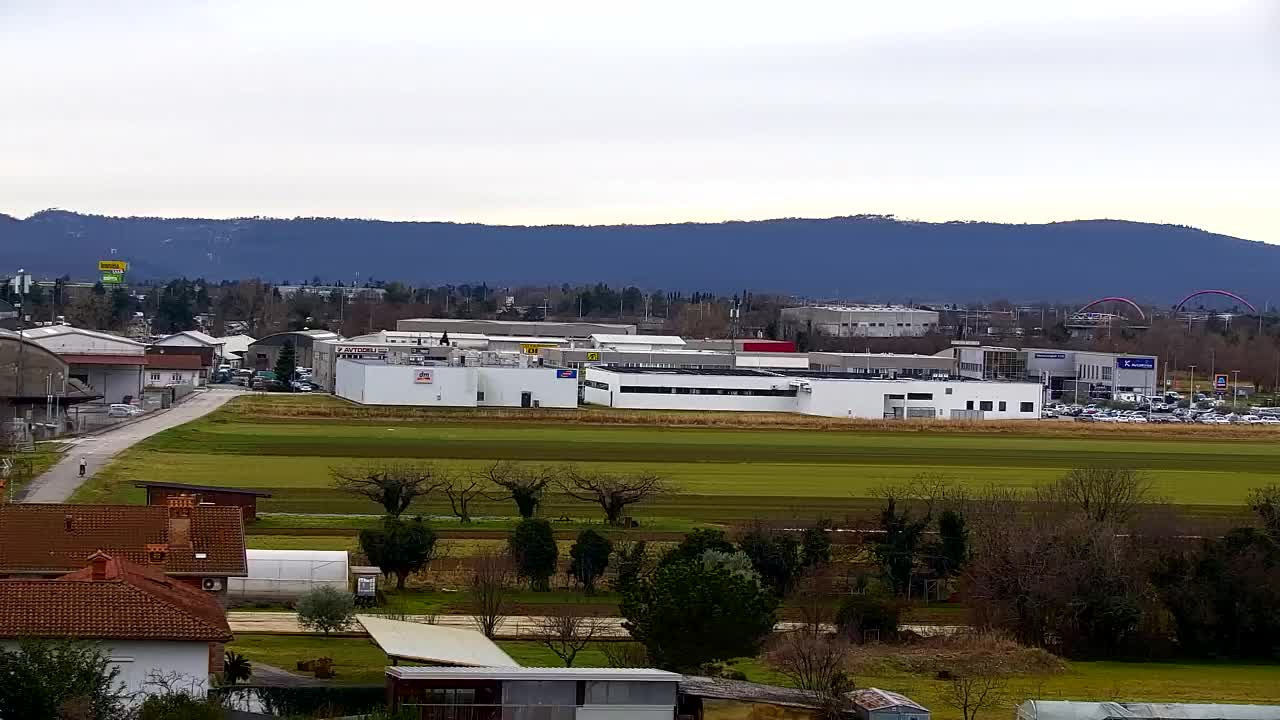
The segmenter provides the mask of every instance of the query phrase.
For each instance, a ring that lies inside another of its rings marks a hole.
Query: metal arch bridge
[[[1196,297],[1204,295],[1216,295],[1231,298],[1241,303],[1249,309],[1254,315],[1258,312],[1256,307],[1251,303],[1239,295],[1229,291],[1216,289],[1204,289],[1191,293],[1178,302],[1173,308],[1175,312],[1183,310],[1186,303]]]
[[[1126,304],[1135,310],[1143,321],[1147,320],[1147,316],[1140,306],[1132,300],[1125,297],[1116,296],[1101,298],[1093,301],[1087,304],[1076,311],[1075,316],[1083,316],[1089,308],[1108,302],[1117,302]]]

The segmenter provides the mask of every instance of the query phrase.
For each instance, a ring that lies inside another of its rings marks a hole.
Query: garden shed
[[[248,575],[242,578],[229,578],[228,584],[229,598],[237,600],[286,601],[296,599],[311,590],[321,586],[329,586],[344,592],[349,590],[350,580],[348,574],[349,560],[347,551],[246,549]]]

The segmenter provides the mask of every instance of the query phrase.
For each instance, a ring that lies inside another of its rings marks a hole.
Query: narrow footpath
[[[195,392],[178,405],[165,410],[156,411],[135,421],[123,424],[98,433],[68,440],[69,447],[60,461],[24,487],[18,502],[31,503],[66,503],[78,488],[119,453],[155,434],[199,418],[215,410],[244,391],[224,388]],[[79,465],[81,458],[87,459],[86,476],[79,477]]]

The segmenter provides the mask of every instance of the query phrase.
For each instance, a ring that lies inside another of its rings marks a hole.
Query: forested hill
[[[104,217],[52,210],[21,219],[0,215],[0,275],[22,266],[40,275],[91,276],[99,258],[129,259],[134,277],[262,278],[275,281],[367,278],[438,283],[473,281],[506,284],[602,282],[636,284],[647,288],[729,290],[741,288],[817,296],[842,296],[876,300],[1011,299],[1073,300],[1121,293],[1152,302],[1169,302],[1194,289],[1222,286],[1261,303],[1270,300],[1280,273],[1280,247],[1177,226],[1103,220],[1017,225],[986,223],[922,223],[877,216],[634,226],[520,226],[311,218],[222,220]]]

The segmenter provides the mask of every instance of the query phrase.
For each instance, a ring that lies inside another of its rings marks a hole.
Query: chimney
[[[173,549],[191,549],[191,530],[192,516],[195,505],[194,497],[187,495],[179,495],[167,497],[168,517],[168,546]]]
[[[166,559],[168,545],[163,543],[158,544],[146,544],[145,549],[149,563],[154,564],[164,564]]]
[[[96,582],[105,581],[107,578],[107,566],[110,556],[99,550],[89,557],[91,569],[91,579]]]

